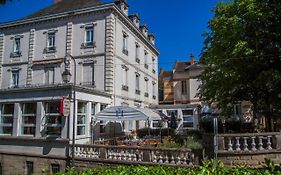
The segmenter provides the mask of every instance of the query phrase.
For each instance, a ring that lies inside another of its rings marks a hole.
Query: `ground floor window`
[[[85,135],[86,121],[86,103],[84,102],[78,102],[77,120],[77,135]]]
[[[37,104],[35,103],[26,103],[22,104],[22,112],[21,129],[21,135],[30,135],[34,136],[35,135],[36,125],[36,116]]]
[[[193,121],[194,123],[193,118],[193,109],[189,109],[191,110],[182,110],[183,116],[183,127],[193,127]]]
[[[60,172],[60,165],[58,164],[51,164],[51,172],[54,174]]]
[[[12,135],[13,127],[13,120],[14,108],[14,104],[3,104],[1,105],[0,106],[0,134],[7,134]]]
[[[28,175],[32,175],[34,171],[34,167],[33,162],[29,161],[26,161],[26,174]]]
[[[46,135],[52,135],[61,136],[62,124],[62,117],[60,114],[60,102],[58,101],[55,101],[51,102],[46,102],[45,105],[45,129]]]

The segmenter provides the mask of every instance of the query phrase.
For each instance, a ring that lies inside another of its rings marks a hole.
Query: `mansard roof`
[[[25,17],[24,19],[34,18],[38,17],[51,15],[54,14],[61,13],[69,11],[81,9],[89,7],[97,6],[103,4],[100,0],[62,0],[61,2],[55,3],[50,6],[43,9],[39,11]]]

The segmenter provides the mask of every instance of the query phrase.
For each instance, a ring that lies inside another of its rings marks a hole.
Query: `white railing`
[[[93,145],[78,145],[78,143],[75,147],[75,158],[82,158],[93,159],[102,161],[106,160],[115,161],[119,163],[125,162],[146,163],[169,165],[177,165],[190,166],[198,164],[197,160],[199,160],[201,155],[197,155],[190,149],[158,148],[136,147],[113,146]]]
[[[218,135],[219,145],[219,151],[238,152],[253,152],[270,151],[276,149],[277,137],[275,137],[280,135],[280,133],[279,132],[276,132],[272,133],[255,133],[225,134],[220,134]]]

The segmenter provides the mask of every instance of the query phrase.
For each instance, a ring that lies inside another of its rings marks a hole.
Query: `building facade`
[[[198,63],[198,62],[194,60],[194,56],[191,54],[189,62],[178,62],[177,60],[172,71],[167,71],[161,70],[159,76],[159,84],[161,83],[163,89],[161,93],[159,93],[159,104],[201,104],[200,100],[196,95],[198,92],[200,84],[198,77],[204,70],[203,66]]]
[[[91,125],[94,115],[108,106],[127,106],[144,107],[158,103],[158,69],[157,65],[159,53],[154,44],[155,40],[154,35],[149,33],[146,25],[140,25],[139,15],[128,15],[128,5],[126,0],[116,0],[111,3],[102,3],[98,0],[62,0],[42,10],[17,21],[0,24],[0,135],[8,136],[22,136],[38,138],[72,138],[72,128],[74,127],[78,144],[90,141],[91,135]],[[64,62],[67,54],[74,57],[76,64],[71,59],[68,68],[72,75],[70,83],[63,83],[62,74],[67,66]],[[62,116],[60,112],[61,98],[71,99],[70,116]],[[124,129],[129,130],[136,127],[136,122],[130,123],[124,122]],[[73,124],[73,108],[76,102],[76,122]],[[103,127],[106,123],[100,122],[98,126]],[[76,82],[72,79],[76,73]],[[77,100],[73,101],[74,92]]]

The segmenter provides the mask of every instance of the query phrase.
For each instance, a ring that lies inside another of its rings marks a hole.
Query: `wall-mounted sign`
[[[60,102],[60,114],[63,116],[68,117],[70,114],[70,108],[71,104],[70,106],[70,100],[66,98],[63,98]]]

